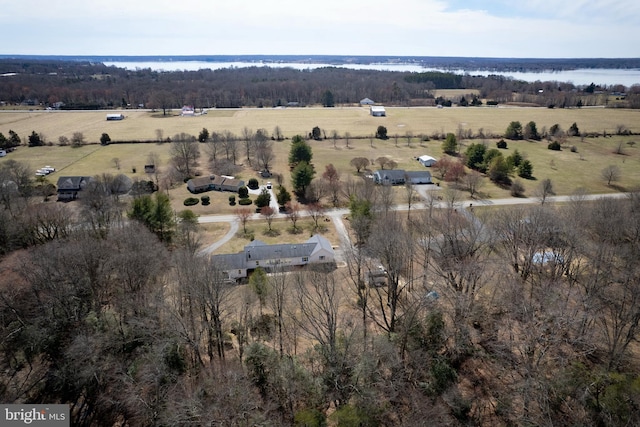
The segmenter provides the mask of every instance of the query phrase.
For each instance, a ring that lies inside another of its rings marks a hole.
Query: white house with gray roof
[[[223,254],[211,256],[212,261],[219,265],[232,281],[247,277],[249,271],[261,268],[268,271],[277,267],[287,268],[311,264],[329,264],[335,262],[335,253],[329,241],[320,235],[314,235],[304,243],[296,244],[279,244],[269,245],[259,240],[255,240],[245,246],[244,250],[235,254]]]

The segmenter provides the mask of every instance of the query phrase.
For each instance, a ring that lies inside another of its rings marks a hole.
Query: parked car
[[[269,180],[266,185],[267,189],[272,189],[272,184]]]

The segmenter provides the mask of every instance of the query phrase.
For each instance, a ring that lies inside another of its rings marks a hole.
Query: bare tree
[[[194,169],[197,165],[197,161],[200,156],[200,153],[198,143],[194,140],[189,139],[187,140],[173,141],[171,145],[170,152],[174,168],[184,177],[188,177],[192,176]]]
[[[334,164],[328,164],[326,167],[322,177],[326,182],[328,191],[331,196],[331,201],[334,206],[338,206],[339,202],[339,196],[341,189],[340,177],[339,174],[333,165]]]
[[[311,339],[318,343],[321,349],[318,354],[322,360],[322,375],[324,383],[328,385],[325,398],[338,408],[346,404],[354,393],[354,389],[351,385],[351,374],[355,365],[351,349],[352,331],[343,318],[339,287],[335,274],[328,272],[310,272],[294,275],[295,304],[297,308],[296,325]]]
[[[346,147],[350,149],[349,144],[351,136],[350,132],[345,132],[344,139],[345,139]]]
[[[248,164],[251,165],[251,160],[254,143],[254,139],[255,135],[253,131],[247,127],[242,128],[242,138],[244,142],[246,159]]]
[[[113,163],[115,168],[119,170],[120,170],[121,164],[121,162],[119,158],[116,157],[112,159],[112,163]]]
[[[269,171],[272,163],[275,159],[275,154],[273,150],[273,144],[268,140],[256,140],[256,157],[258,161],[258,165],[261,170]]]
[[[281,129],[280,126],[275,126],[273,133],[273,136],[276,141],[280,141],[284,140],[284,137]]]
[[[324,215],[325,211],[321,204],[317,203],[312,203],[308,205],[307,206],[307,211],[310,217],[313,219],[314,223],[315,229],[319,228],[318,220]]]
[[[332,130],[330,133],[332,141],[333,141],[333,146],[335,150],[336,147],[337,139],[339,138],[339,134],[338,134],[337,130]]]
[[[610,165],[601,170],[601,175],[602,179],[607,182],[607,186],[610,186],[612,182],[616,182],[620,180],[621,176],[621,171],[619,167],[615,165]]]
[[[260,213],[265,219],[267,221],[268,227],[268,231],[271,232],[272,230],[272,222],[276,214],[276,210],[269,206],[265,206],[261,208]]]
[[[474,170],[467,174],[463,178],[463,184],[469,193],[472,198],[477,194],[479,190],[482,186],[484,182],[482,178],[482,174]]]
[[[548,197],[555,194],[553,188],[553,184],[551,179],[546,179],[542,180],[536,190],[536,194],[542,205],[543,205]]]
[[[240,208],[235,210],[235,215],[238,220],[242,225],[244,234],[246,235],[247,233],[246,225],[252,214],[250,209],[246,208]]]
[[[416,190],[413,184],[409,178],[405,176],[405,184],[404,186],[405,190],[405,194],[408,207],[407,212],[407,218],[410,218],[410,215],[412,203],[416,195]]]
[[[238,151],[236,137],[232,132],[224,130],[223,135],[221,140],[222,146],[226,156],[226,160],[232,160],[235,165],[237,158],[237,149]]]
[[[396,332],[400,315],[400,307],[401,295],[405,292],[407,283],[411,280],[414,246],[414,242],[400,217],[391,213],[383,218],[379,218],[375,223],[367,244],[373,256],[380,260],[386,271],[387,279],[387,286],[383,288],[377,287],[374,292],[375,304],[375,310],[370,306],[369,313],[376,324],[389,334]]]
[[[350,165],[356,168],[357,173],[360,173],[361,170],[366,169],[366,167],[370,164],[368,159],[364,157],[357,157],[352,159],[351,158]]]
[[[301,209],[299,204],[290,202],[287,202],[285,207],[286,214],[288,218],[292,223],[293,231],[295,234],[298,230],[297,226],[297,222],[300,217],[300,213]]]

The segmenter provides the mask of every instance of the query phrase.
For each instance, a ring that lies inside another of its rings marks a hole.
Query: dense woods
[[[577,193],[569,203],[470,210],[460,209],[460,193],[444,190],[443,200],[429,199],[424,209],[395,212],[388,188],[353,179],[342,187],[350,202],[349,226],[352,243],[344,242],[344,264],[334,269],[260,272],[243,286],[227,282],[220,267],[200,253],[195,222],[166,220],[160,234],[152,213],[158,211],[151,199],[142,199],[127,220],[128,203],[109,187],[110,176],[99,177],[88,198],[75,204],[33,203],[33,187],[19,180],[21,168],[14,164],[2,174],[14,174],[15,188],[3,187],[0,226],[3,254],[0,266],[0,399],[4,402],[55,402],[71,404],[72,425],[150,425],[425,425],[538,425],[614,426],[639,424],[640,377],[637,354],[640,319],[640,194],[589,201]],[[386,283],[373,287],[370,272],[383,269]]]
[[[480,97],[494,103],[522,102],[551,107],[570,107],[594,105],[603,105],[640,108],[640,88],[615,85],[608,87],[587,86],[577,87],[570,83],[546,82],[529,83],[495,75],[486,77],[439,72],[426,72],[420,73],[362,70],[330,67],[298,71],[290,68],[273,68],[262,66],[213,70],[159,72],[146,69],[131,71],[94,62],[29,60],[0,59],[3,83],[0,87],[0,101],[10,104],[36,105],[69,109],[134,108],[141,106],[163,110],[189,105],[200,108],[276,107],[291,104],[298,106],[313,105],[333,106],[355,104],[366,97],[387,105],[435,105],[434,89],[476,89],[480,91]],[[625,93],[624,98],[610,103],[606,93]],[[465,106],[470,100],[454,99],[453,101]]]

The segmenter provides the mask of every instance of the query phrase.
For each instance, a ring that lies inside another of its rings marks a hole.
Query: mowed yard
[[[287,139],[296,134],[307,135],[315,125],[325,129],[328,137],[334,129],[342,136],[348,131],[351,135],[348,146],[344,137],[336,140],[310,141],[313,151],[316,176],[320,176],[327,164],[332,163],[342,175],[343,180],[355,175],[355,169],[348,164],[353,157],[364,157],[370,160],[386,155],[398,163],[398,168],[410,170],[424,169],[414,158],[424,154],[442,157],[441,140],[422,141],[417,135],[421,134],[429,136],[434,133],[457,132],[458,128],[470,129],[475,133],[482,128],[485,133],[503,133],[510,122],[516,120],[524,124],[531,120],[535,121],[539,130],[557,123],[565,130],[575,121],[582,132],[614,132],[617,125],[623,125],[635,133],[640,133],[640,111],[607,109],[482,108],[389,108],[387,118],[371,118],[366,108],[332,108],[209,110],[208,114],[195,117],[158,117],[158,113],[133,110],[125,110],[126,120],[107,123],[104,112],[0,112],[0,132],[7,135],[10,128],[18,133],[25,143],[32,130],[44,134],[48,141],[56,142],[58,134],[70,137],[74,132],[83,132],[88,142],[96,142],[104,131],[114,140],[149,140],[149,143],[100,145],[95,143],[77,148],[56,145],[31,148],[24,146],[0,160],[13,159],[28,162],[34,170],[48,164],[59,170],[48,178],[54,184],[60,175],[92,175],[122,173],[134,179],[152,179],[144,174],[143,167],[152,152],[160,158],[161,170],[169,167],[171,143],[155,143],[156,129],[161,129],[165,137],[184,132],[197,135],[203,127],[218,132],[229,130],[239,136],[245,126],[254,131],[262,127],[270,133],[278,125]],[[541,179],[550,178],[557,194],[568,194],[581,187],[593,193],[627,190],[640,186],[640,148],[628,142],[640,142],[634,135],[592,138],[569,138],[561,152],[547,150],[547,142],[508,141],[508,149],[502,152],[507,156],[517,149],[533,163],[535,180],[523,180],[526,196],[531,196]],[[208,206],[197,205],[190,208],[199,214],[230,214],[236,209],[228,204],[229,193],[209,192],[213,202]],[[290,139],[274,142],[275,158],[272,171],[283,175],[285,185],[291,190],[287,160],[290,144]],[[613,187],[608,187],[601,177],[601,170],[612,163],[621,169],[621,180]],[[493,198],[509,197],[508,190],[495,186],[486,179],[480,197]],[[182,211],[184,198],[191,196],[184,184],[170,191],[174,209]],[[238,177],[245,180],[259,175],[247,164],[241,147],[238,162],[244,164]],[[213,173],[203,149],[198,170],[202,174]],[[389,139],[384,141],[371,138],[380,124],[387,128]],[[482,141],[477,139],[461,141],[462,149],[469,144]],[[403,202],[404,192],[398,188],[398,201]],[[614,154],[619,144],[623,147],[624,154]],[[490,147],[495,147],[495,140],[486,140]],[[577,147],[577,152],[570,152],[571,145]],[[259,178],[262,185],[268,180]],[[377,170],[377,164],[369,167]]]

